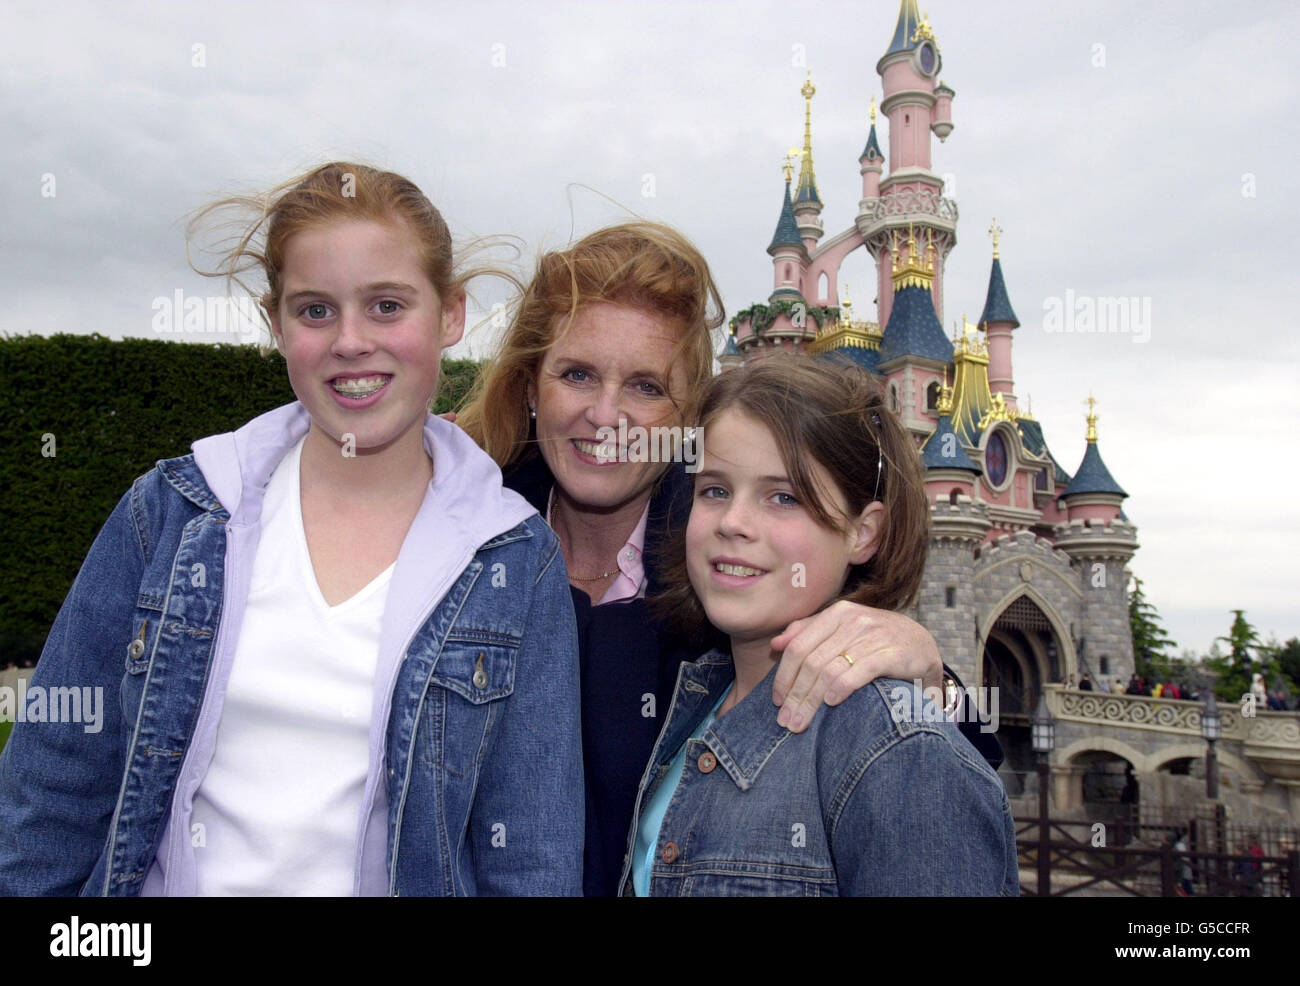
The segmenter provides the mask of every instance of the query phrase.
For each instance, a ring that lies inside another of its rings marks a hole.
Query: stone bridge
[[[1088,817],[1088,802],[1097,800],[1096,791],[1085,791],[1085,780],[1109,774],[1111,782],[1130,764],[1144,803],[1176,809],[1203,799],[1206,743],[1201,734],[1202,702],[1068,689],[1057,682],[1044,685],[1048,708],[1055,721],[1055,747],[1050,757],[1052,814],[1062,817]],[[1240,705],[1221,704],[1222,738],[1215,744],[1220,776],[1220,796],[1233,816],[1250,823],[1300,824],[1300,713],[1259,710],[1248,716]],[[1036,798],[1029,792],[1015,804],[1018,817],[1038,813]]]

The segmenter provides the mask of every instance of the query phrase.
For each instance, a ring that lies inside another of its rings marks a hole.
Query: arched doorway
[[[999,721],[998,737],[1006,755],[1006,773],[1030,775],[1037,767],[1030,734],[1030,718],[1036,708],[1044,681],[1060,681],[1062,677],[1061,646],[1051,622],[1033,598],[1022,594],[1006,605],[988,632],[983,651],[981,686],[998,689]],[[1027,793],[1032,783],[1024,783],[1022,787]]]

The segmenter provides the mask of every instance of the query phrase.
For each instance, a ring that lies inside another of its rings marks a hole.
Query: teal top
[[[641,860],[641,865],[633,865],[633,885],[635,893],[638,897],[648,896],[650,880],[663,819],[684,771],[686,746],[690,739],[700,739],[715,720],[717,712],[733,686],[729,684],[711,710],[692,733],[688,740],[682,743],[671,762],[666,776],[644,808],[638,824],[635,844],[636,860]]]

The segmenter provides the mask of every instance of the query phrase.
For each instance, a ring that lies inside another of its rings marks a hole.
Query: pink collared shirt
[[[648,519],[649,504],[648,501],[639,520],[617,557],[619,574],[597,605],[624,602],[646,597],[647,580],[644,568],[643,556],[645,536]],[[547,506],[546,522],[551,525],[552,500]]]

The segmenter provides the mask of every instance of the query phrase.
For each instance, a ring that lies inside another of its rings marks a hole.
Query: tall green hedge
[[[50,626],[98,530],[132,481],[160,459],[186,454],[195,439],[237,428],[253,417],[294,399],[281,356],[263,357],[254,345],[198,344],[145,339],[110,340],[100,336],[0,337],[0,381],[8,396],[0,424],[0,521],[3,525],[4,564],[0,564],[0,663],[37,658]],[[443,361],[443,386],[435,411],[453,407],[473,380],[479,366],[471,360]]]

